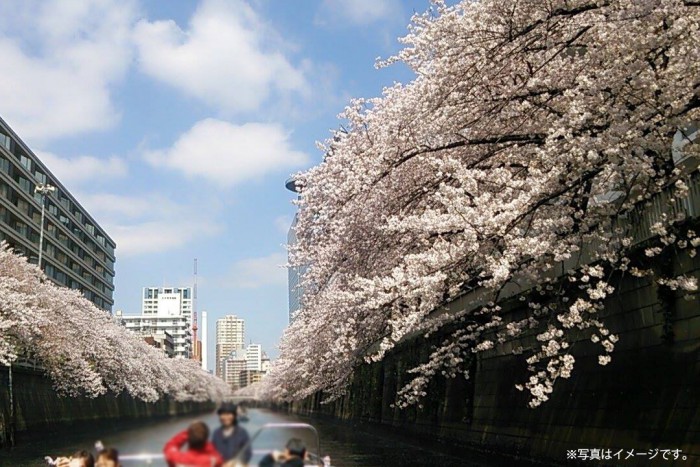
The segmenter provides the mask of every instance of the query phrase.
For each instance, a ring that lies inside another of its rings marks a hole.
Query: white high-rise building
[[[246,353],[243,349],[238,349],[233,351],[227,356],[224,359],[222,366],[223,371],[221,377],[233,390],[242,387],[241,380],[242,373],[245,373],[247,365],[246,357]]]
[[[271,361],[269,357],[263,352],[263,355],[261,363],[261,371],[266,374],[270,372],[271,366]]]
[[[150,335],[164,330],[173,337],[175,357],[190,358],[193,352],[192,333],[192,289],[188,287],[184,288],[175,288],[169,287],[159,288],[147,287],[143,289],[142,304],[142,314],[138,316],[121,315],[120,318],[127,329],[141,335]]]
[[[234,351],[245,349],[245,341],[244,336],[245,324],[243,319],[233,315],[228,315],[223,318],[217,320],[216,325],[216,375],[223,378],[225,370],[224,366],[226,358]]]
[[[262,346],[259,344],[254,344],[250,343],[246,350],[246,355],[247,369],[253,371],[262,371],[262,359],[263,355]]]
[[[234,390],[242,388],[259,381],[266,375],[270,367],[270,360],[263,351],[261,344],[250,344],[244,349],[233,350],[224,360],[222,378]]]
[[[208,368],[208,329],[207,312],[202,310],[202,325],[201,329],[202,341],[202,367],[205,371],[209,371]]]

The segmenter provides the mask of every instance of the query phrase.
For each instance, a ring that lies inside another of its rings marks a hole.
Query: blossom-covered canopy
[[[414,16],[402,51],[379,66],[401,61],[417,75],[411,83],[391,86],[378,98],[353,100],[343,113],[344,127],[326,143],[323,163],[296,177],[301,193],[296,234],[299,243],[290,249],[291,265],[306,267],[302,308],[283,338],[280,357],[266,386],[272,396],[296,400],[323,389],[331,396],[341,394],[356,366],[365,360],[378,360],[405,336],[462,321],[463,326],[434,351],[429,361],[412,371],[416,378],[399,393],[399,405],[411,404],[423,396],[428,380],[440,372],[450,376],[467,371],[463,363],[470,353],[488,350],[499,343],[488,334],[511,337],[549,321],[538,338],[543,347],[526,360],[534,376],[526,383],[533,407],[546,400],[556,378],[569,376],[574,363],[566,337],[571,328],[587,330],[603,347],[600,363],[607,364],[616,339],[596,317],[603,299],[615,289],[607,280],[610,271],[631,267],[626,253],[633,243],[628,231],[615,227],[612,220],[675,182],[678,197],[688,190],[672,157],[673,141],[692,141],[687,129],[700,119],[700,3],[686,0],[481,0],[464,0],[451,7],[438,0],[428,12]],[[497,305],[500,293],[509,283],[539,283],[554,266],[579,254],[585,244],[592,262],[569,275],[575,287],[563,288],[556,304],[531,302],[532,314],[526,321],[506,322]],[[492,304],[470,312],[431,319],[432,313],[447,301],[478,288],[491,297]],[[654,228],[670,243],[693,250],[699,245],[693,231],[670,239],[667,227],[677,219],[666,219]],[[691,291],[697,287],[694,278],[667,278]],[[683,147],[689,154],[695,144]]]
[[[77,291],[53,284],[36,266],[29,264],[25,258],[15,255],[4,241],[0,247],[0,364],[7,365],[21,357],[35,359],[51,378],[56,389],[63,394],[95,397],[109,391],[115,394],[126,392],[136,398],[151,402],[165,396],[178,400],[222,400],[230,394],[228,386],[221,380],[202,370],[198,363],[191,360],[167,358],[162,351],[151,346],[114,320],[110,314],[98,308]]]

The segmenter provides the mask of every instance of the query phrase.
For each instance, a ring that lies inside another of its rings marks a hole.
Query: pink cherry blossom
[[[300,191],[296,244],[290,248],[290,265],[304,267],[302,307],[281,340],[280,356],[264,386],[272,398],[299,399],[323,390],[330,399],[343,395],[357,365],[380,360],[402,340],[428,335],[458,324],[431,352],[429,359],[409,372],[414,378],[398,392],[397,406],[404,407],[420,400],[434,375],[467,375],[473,352],[498,352],[498,346],[548,322],[557,329],[540,334],[541,344],[523,351],[533,377],[521,387],[529,389],[533,408],[548,400],[557,379],[570,376],[575,360],[568,352],[570,332],[602,336],[611,335],[599,317],[605,298],[616,290],[610,274],[628,270],[636,277],[654,273],[643,264],[631,263],[635,234],[631,221],[618,223],[621,214],[636,213],[668,187],[683,197],[687,192],[684,172],[674,165],[671,149],[675,132],[700,118],[700,9],[695,1],[665,0],[600,2],[588,0],[538,2],[483,0],[464,0],[451,7],[437,0],[429,12],[414,16],[402,51],[378,66],[402,62],[416,73],[413,81],[388,87],[379,98],[353,100],[342,113],[343,125],[324,146],[324,162],[296,176]],[[680,234],[672,233],[675,216],[660,217],[645,235],[659,239],[641,255],[647,262],[673,247]],[[531,324],[516,323],[495,304],[514,288],[527,300]],[[697,285],[688,278],[675,278],[676,286],[692,292]],[[607,365],[614,341],[598,339]],[[460,310],[443,305],[465,295],[468,299]],[[700,241],[688,234],[684,236],[694,255]],[[683,151],[697,155],[697,145],[688,144]],[[564,281],[552,280],[567,270]]]
[[[151,402],[165,396],[182,401],[221,400],[229,395],[229,389],[223,381],[203,371],[197,362],[181,359],[169,359],[159,350],[149,345],[115,321],[109,313],[99,309],[77,291],[57,286],[48,280],[38,268],[16,254],[3,242],[0,246],[0,364],[8,365],[19,359],[35,360],[52,380],[55,387],[61,394],[96,396],[111,392],[116,394],[126,392],[135,398]]]

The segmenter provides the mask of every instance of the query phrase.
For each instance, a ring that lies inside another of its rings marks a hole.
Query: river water
[[[252,435],[264,425],[272,423],[310,423],[319,431],[321,455],[330,455],[333,466],[422,466],[426,465],[487,467],[512,464],[513,460],[499,459],[459,449],[409,438],[388,429],[369,425],[360,425],[326,419],[309,419],[262,409],[249,409],[249,421],[241,424]],[[217,426],[217,416],[213,413],[196,416],[174,418],[128,424],[109,425],[105,424],[68,430],[62,433],[48,435],[42,438],[23,442],[20,446],[9,451],[0,450],[0,466],[17,467],[46,465],[42,460],[44,456],[66,455],[81,449],[91,450],[97,440],[101,440],[105,446],[116,447],[121,454],[161,453],[164,444],[169,438],[195,420],[205,421],[212,429]],[[310,450],[315,450],[315,438],[309,430],[272,428],[262,431],[252,447],[261,453],[274,449],[282,449],[288,438],[295,437],[303,438]],[[150,465],[160,466],[165,465],[161,459],[150,464],[140,461],[123,462],[123,467]],[[259,459],[259,455],[252,460]]]

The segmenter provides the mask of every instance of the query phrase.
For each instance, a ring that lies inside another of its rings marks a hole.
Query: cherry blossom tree
[[[70,396],[83,395],[93,397],[110,392],[116,394],[125,392],[138,399],[153,402],[166,395],[180,401],[221,400],[231,395],[227,385],[221,380],[205,372],[194,361],[168,358],[160,351],[149,345],[115,321],[110,314],[97,308],[77,291],[55,285],[35,266],[28,263],[25,258],[15,255],[4,241],[0,248],[0,364],[8,365],[20,358],[34,358],[46,372],[59,392]]]
[[[615,271],[650,275],[651,269],[635,264],[629,252],[635,247],[633,226],[617,222],[621,214],[631,213],[670,186],[680,198],[688,195],[684,172],[674,165],[671,148],[675,137],[689,143],[693,139],[684,131],[700,119],[700,3],[688,0],[513,0],[462,1],[452,7],[438,0],[427,13],[414,15],[402,51],[378,66],[402,62],[415,72],[415,80],[386,88],[380,98],[353,100],[340,117],[346,122],[324,146],[325,161],[296,178],[300,193],[296,246],[290,248],[291,265],[305,268],[302,307],[282,338],[281,355],[265,385],[270,397],[299,399],[322,389],[332,398],[342,394],[357,364],[379,360],[404,338],[460,324],[432,354],[429,360],[411,371],[413,378],[397,395],[400,408],[420,400],[432,376],[467,374],[469,356],[492,348],[527,331],[536,330],[541,347],[523,355],[532,376],[517,388],[530,390],[532,407],[546,401],[557,379],[569,377],[576,361],[569,350],[571,332],[583,332],[601,346],[600,364],[607,364],[618,338],[606,328],[598,313],[616,285],[609,281]],[[666,216],[652,227],[659,244],[646,252],[650,258],[671,246],[694,254],[700,242],[692,230],[681,229],[678,219]],[[541,284],[533,290],[549,294],[522,294],[531,312],[526,320],[511,322],[498,305],[502,292],[514,284]],[[479,293],[483,304],[459,313],[436,313],[444,303],[468,293]],[[691,277],[659,278],[660,283],[694,292],[698,282]],[[553,272],[564,264],[574,264],[563,276]],[[690,157],[697,152],[696,144],[683,147]]]

